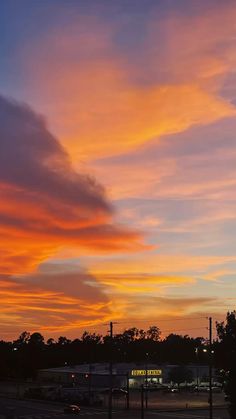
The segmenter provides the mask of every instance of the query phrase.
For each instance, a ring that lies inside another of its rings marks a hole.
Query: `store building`
[[[109,365],[108,363],[96,363],[92,364],[86,364],[39,370],[38,374],[38,378],[41,382],[54,383],[65,385],[74,386],[82,388],[96,388],[100,389],[109,387],[110,380]],[[132,388],[139,388],[143,384],[152,387],[156,387],[164,385],[170,385],[169,372],[177,365],[162,365],[152,364],[118,363],[113,365],[113,387]],[[209,366],[205,365],[187,365],[186,367],[191,370],[193,379],[192,384],[199,385],[207,383]]]

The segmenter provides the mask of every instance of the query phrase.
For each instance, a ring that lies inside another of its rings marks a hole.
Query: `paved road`
[[[63,409],[65,405],[51,403],[47,403],[35,401],[22,400],[8,399],[0,399],[0,419],[5,419],[6,416],[12,414],[14,418],[21,419],[70,419],[77,416],[69,414],[64,414]],[[80,416],[89,418],[99,417],[102,419],[107,418],[108,414],[107,409],[99,409],[82,407],[81,410]],[[123,412],[119,411],[117,412],[113,412],[114,417],[122,417]]]
[[[158,412],[154,411],[149,413],[145,415],[145,419],[208,419],[209,417],[209,411],[207,410],[199,410],[195,409],[197,410],[189,410],[174,412]],[[228,413],[226,409],[215,409],[213,413],[213,419],[229,419],[229,417]]]
[[[209,419],[208,411],[197,411],[192,410],[187,412],[186,411],[182,412],[150,412],[144,415],[144,419]],[[71,419],[72,415],[66,415],[62,413],[52,413],[48,412],[43,414],[30,414],[19,416],[15,416],[20,419]],[[92,419],[96,418],[101,419],[107,419],[108,415],[106,411],[100,410],[95,410],[93,411],[89,410],[85,410],[81,412],[80,417],[86,419]],[[112,417],[114,419],[137,419],[141,418],[140,412],[134,411],[129,413],[116,411],[118,412],[113,412]],[[213,419],[229,419],[229,417],[225,411],[218,411],[214,413]],[[2,418],[6,418],[3,415]]]
[[[63,413],[63,406],[58,404],[33,401],[6,399],[0,399],[0,419],[5,419],[6,415],[10,413],[10,408],[12,413],[14,412],[15,418],[20,419],[72,419],[73,415],[68,415]],[[144,419],[209,419],[209,414],[208,410],[200,410],[186,409],[181,411],[161,412],[154,410],[147,410],[144,414]],[[108,413],[106,408],[98,408],[100,409],[82,407],[80,417],[84,417],[86,419],[92,419],[96,418],[103,419],[108,419]],[[114,411],[112,415],[112,419],[141,419],[141,411],[137,409],[132,411],[118,410]],[[229,417],[226,409],[215,408],[213,413],[213,419],[229,419]]]

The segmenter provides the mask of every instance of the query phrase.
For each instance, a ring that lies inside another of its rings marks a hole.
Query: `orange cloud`
[[[191,276],[197,275],[201,272],[206,271],[207,269],[216,267],[225,264],[236,261],[236,256],[226,256],[190,255],[186,253],[184,254],[172,254],[150,253],[152,252],[146,254],[142,253],[138,255],[129,255],[129,257],[121,256],[118,258],[112,258],[107,259],[103,258],[93,260],[89,259],[90,270],[91,274],[98,278],[102,278],[102,275],[112,278],[113,277],[120,276],[120,278],[129,278],[131,282],[135,278],[140,278],[141,272],[143,276],[151,279],[156,277],[156,281],[164,279],[168,280],[169,277],[171,284],[171,278],[175,278],[176,272],[179,275],[175,279],[181,278],[185,278],[186,272],[191,272]],[[86,262],[86,256],[84,260]]]
[[[132,274],[118,273],[114,270],[115,273],[106,273],[104,272],[96,275],[96,280],[104,286],[106,290],[106,294],[116,296],[120,294],[126,295],[130,295],[135,296],[139,294],[148,295],[153,295],[153,293],[158,293],[166,287],[176,286],[192,284],[195,282],[193,278],[185,276],[157,275],[149,273],[144,274],[140,273]]]
[[[132,60],[128,63],[112,42],[112,29],[95,21],[92,26],[89,18],[83,33],[83,37],[88,36],[89,42],[84,46],[81,39],[81,24],[80,20],[65,28],[62,36],[60,29],[46,34],[44,44],[27,51],[28,57],[28,70],[33,89],[40,89],[38,104],[42,103],[53,128],[59,134],[68,150],[74,163],[94,157],[112,155],[131,150],[155,137],[183,131],[195,124],[207,124],[227,116],[235,115],[235,107],[220,96],[219,80],[214,81],[214,75],[226,71],[222,66],[223,58],[219,59],[214,56],[215,43],[230,33],[219,29],[219,38],[210,37],[209,42],[203,42],[198,50],[197,63],[190,49],[190,43],[196,50],[196,26],[198,34],[205,24],[204,18],[198,16],[191,27],[180,19],[173,20],[177,30],[173,36],[172,20],[162,22],[163,32],[167,33],[169,52],[168,56],[164,46],[160,58],[151,40],[155,39],[155,26],[150,25],[149,35],[145,44],[149,53],[147,60],[152,68],[153,79],[149,79],[149,84],[143,85],[130,81],[130,75],[139,71],[132,64]],[[171,77],[165,82],[158,81],[158,71],[170,73]],[[209,29],[213,26],[218,17],[213,15],[212,20],[208,19]],[[228,11],[224,19],[228,19]]]
[[[1,309],[0,317],[1,323],[0,332],[2,337],[7,335],[9,325],[11,325],[11,334],[20,334],[24,328],[31,331],[37,330],[47,334],[52,333],[54,336],[59,333],[68,331],[73,334],[80,328],[85,328],[91,325],[95,326],[102,322],[107,322],[111,315],[112,311],[109,300],[96,285],[94,278],[84,272],[78,271],[76,272],[65,272],[54,274],[45,272],[27,276],[15,277],[14,280],[8,277],[0,279],[0,287]]]
[[[182,233],[200,232],[201,227],[213,225],[217,226],[224,221],[234,220],[235,206],[232,198],[235,194],[236,181],[235,168],[235,160],[236,156],[234,134],[236,127],[235,118],[227,118],[209,126],[193,128],[183,133],[166,137],[160,142],[154,141],[147,146],[140,147],[136,152],[123,154],[112,158],[98,159],[92,162],[94,173],[107,187],[113,199],[117,201],[119,206],[119,218],[127,223],[132,224],[147,231]]]
[[[103,188],[93,179],[87,175],[80,175],[72,169],[66,152],[49,132],[43,120],[26,107],[0,98],[1,143],[2,151],[0,158],[0,188],[1,192],[0,215],[0,232],[1,236],[0,253],[1,274],[12,274],[29,272],[41,262],[51,256],[60,249],[67,247],[77,248],[85,253],[92,250],[104,252],[114,252],[123,249],[129,251],[142,248],[140,233],[128,229],[124,226],[116,225],[112,222],[113,211],[105,195]]]
[[[153,60],[153,64],[159,65],[159,72],[165,71],[166,76],[177,82],[193,80],[205,88],[216,92],[222,85],[228,73],[234,69],[236,57],[234,45],[236,9],[234,2],[223,2],[215,7],[211,7],[203,13],[196,13],[188,14],[171,12],[157,25],[156,15],[152,20],[149,26],[149,35],[148,39],[158,39],[158,35],[162,32],[162,40],[164,47],[164,52],[158,43],[151,43],[151,49]],[[158,64],[156,58],[159,58]]]
[[[214,320],[219,320],[223,319],[224,308],[219,298],[215,297],[177,297],[172,295],[166,296],[152,296],[143,294],[142,296],[138,295],[131,300],[129,294],[126,299],[124,295],[119,296],[112,302],[118,311],[122,312],[123,316],[112,317],[118,322],[115,325],[115,331],[122,331],[126,328],[134,326],[143,328],[145,329],[152,324],[157,325],[162,332],[162,338],[171,333],[188,334],[191,336],[200,336],[207,337],[207,329],[209,312],[213,316]]]

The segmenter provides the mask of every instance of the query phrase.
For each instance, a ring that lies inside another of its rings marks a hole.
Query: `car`
[[[197,392],[208,392],[209,390],[210,389],[206,386],[204,386],[198,385],[200,386],[196,386],[195,389]]]
[[[64,412],[65,413],[79,414],[80,412],[80,407],[77,405],[67,405],[66,407],[65,405]]]
[[[128,392],[125,390],[121,388],[112,388],[112,394],[114,397],[118,397],[127,396]],[[103,391],[103,394],[108,394],[109,396],[110,390],[109,388],[108,388]]]
[[[121,388],[113,388],[112,391],[113,396],[119,397],[119,396],[123,397],[121,396],[127,396],[127,391]]]
[[[222,391],[222,389],[221,388],[216,386],[212,386],[212,392],[217,393],[221,393]],[[210,390],[210,388],[207,388],[208,393]]]
[[[179,389],[175,387],[167,387],[163,389],[163,393],[178,393],[179,391]]]

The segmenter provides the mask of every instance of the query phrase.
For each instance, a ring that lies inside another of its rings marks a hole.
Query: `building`
[[[94,388],[101,389],[109,387],[110,380],[109,363],[96,363],[92,364],[84,364],[73,366],[67,366],[56,368],[38,370],[38,378],[41,382],[54,383],[64,385],[80,387],[82,389]],[[132,388],[139,388],[142,384],[153,387],[160,387],[163,385],[170,385],[169,373],[177,365],[161,365],[153,364],[117,363],[112,366],[113,376],[113,387]],[[209,367],[206,365],[191,365],[193,364],[182,367],[191,370],[193,379],[192,384],[197,385],[202,385],[205,383],[207,386]]]

